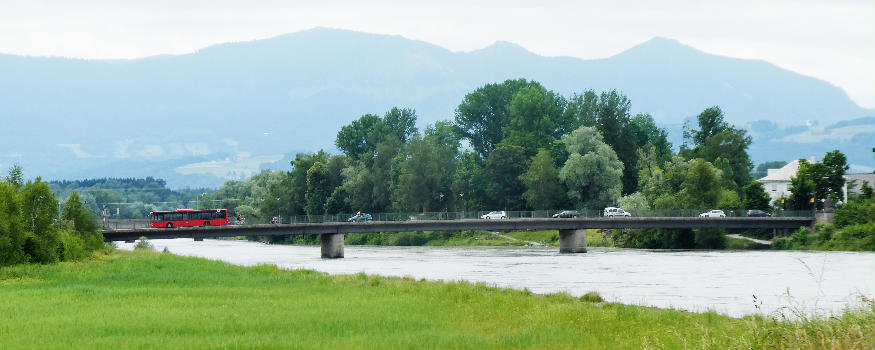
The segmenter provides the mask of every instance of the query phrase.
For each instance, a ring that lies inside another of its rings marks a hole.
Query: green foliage
[[[38,178],[33,181],[28,181],[21,191],[22,203],[22,210],[25,226],[30,234],[30,243],[25,242],[25,253],[31,255],[33,261],[44,263],[56,262],[58,258],[56,248],[59,243],[57,231],[54,224],[58,217],[58,202],[51,191],[49,186]]]
[[[76,190],[85,209],[96,216],[104,216],[110,219],[143,218],[147,217],[149,212],[161,210],[174,210],[178,208],[206,208],[210,207],[233,208],[233,206],[221,206],[219,202],[211,201],[208,195],[213,189],[188,189],[172,190],[167,188],[164,180],[147,177],[142,179],[130,178],[108,178],[67,181],[52,181],[48,183],[56,197],[64,201]]]
[[[695,229],[694,234],[695,248],[700,249],[722,249],[726,248],[726,238],[724,232],[720,230],[713,230]]]
[[[86,243],[78,234],[65,230],[61,230],[59,236],[60,245],[59,256],[60,260],[72,261],[84,259],[88,254],[88,250],[86,250]]]
[[[720,200],[722,192],[721,180],[718,171],[714,166],[703,159],[693,159],[682,186],[684,202],[688,208],[715,208]]]
[[[399,162],[400,173],[397,184],[393,193],[393,205],[396,210],[420,212],[425,211],[434,211],[448,209],[455,200],[456,195],[452,191],[451,186],[456,165],[456,158],[458,147],[458,141],[445,123],[440,123],[434,127],[427,127],[425,138],[415,133],[405,146],[406,159]]]
[[[769,203],[770,198],[763,184],[757,181],[753,181],[742,188],[743,199],[741,207],[748,210],[755,209],[766,211],[769,211],[771,207]]]
[[[604,299],[596,292],[592,291],[586,293],[579,298],[580,301],[590,303],[600,303],[604,302]]]
[[[20,200],[15,185],[9,180],[0,182],[0,266],[10,265],[25,262],[26,257],[23,250],[23,245],[25,240],[23,216]]]
[[[525,187],[519,177],[527,170],[527,158],[523,147],[508,145],[499,145],[496,149],[491,152],[485,162],[484,172],[489,182],[487,185],[487,192],[490,196],[490,200],[489,204],[494,208],[498,208],[508,210],[519,210],[525,208],[525,203],[522,199],[521,194],[525,191]]]
[[[860,198],[862,199],[852,200],[837,208],[835,212],[834,222],[837,228],[841,228],[858,224],[871,223],[875,218],[875,199],[871,198]]]
[[[584,126],[563,137],[563,141],[566,145],[570,156],[560,171],[559,176],[569,189],[569,197],[575,200],[580,207],[595,209],[601,208],[615,203],[620,196],[622,188],[621,178],[623,173],[623,166],[610,146],[603,142],[601,134],[593,128]]]
[[[326,203],[333,190],[331,186],[329,170],[327,166],[321,162],[315,162],[307,172],[307,189],[305,194],[306,206],[306,210],[307,215],[323,215],[326,211]]]
[[[531,160],[528,170],[519,178],[527,188],[523,195],[530,207],[536,210],[549,210],[558,208],[564,204],[565,190],[559,180],[559,170],[554,167],[550,152],[542,148]]]
[[[72,222],[74,227],[73,228],[81,237],[85,237],[87,234],[98,231],[98,224],[95,217],[91,213],[87,211],[84,205],[81,201],[77,191],[73,191],[65,203],[64,206],[61,218]]]
[[[745,130],[732,127],[725,121],[722,110],[717,106],[706,109],[697,116],[698,124],[698,129],[693,129],[685,126],[684,137],[685,143],[681,147],[680,154],[688,159],[701,158],[716,165],[719,158],[725,159],[719,163],[725,167],[724,175],[734,186],[729,190],[738,190],[751,181],[750,171],[754,167],[747,152],[752,140]]]
[[[818,208],[822,207],[822,200],[829,198],[835,203],[843,199],[843,188],[845,184],[844,175],[848,168],[845,155],[836,150],[826,154],[821,163],[810,163],[803,159],[799,159],[799,169],[795,176],[791,178],[790,190],[791,194],[789,200],[791,208],[798,210],[811,210],[813,205]],[[814,197],[814,203],[810,202]]]
[[[20,191],[24,184],[23,169],[19,164],[14,164],[8,171],[8,176],[3,180],[13,187],[15,191]]]
[[[631,213],[634,216],[639,215],[645,212],[648,208],[648,204],[645,196],[640,192],[636,192],[622,197],[618,200],[618,206],[626,211]]]
[[[504,128],[504,133],[508,136],[501,142],[511,145],[520,146],[526,151],[526,155],[532,157],[540,149],[549,148],[553,141],[563,134],[571,131],[569,121],[565,120],[563,112],[567,101],[559,95],[540,86],[536,87],[523,87],[514,94],[509,104],[510,118],[509,122]]]
[[[522,79],[508,80],[500,84],[487,84],[466,95],[455,111],[454,119],[456,127],[456,131],[460,137],[469,140],[471,146],[481,159],[486,159],[500,142],[505,139],[505,126],[510,123],[511,118],[509,105],[516,92],[525,87],[544,89],[539,83]]]
[[[353,212],[351,208],[348,201],[348,194],[342,185],[335,188],[326,203],[326,210],[325,212],[327,215],[343,213],[348,213]]]
[[[136,243],[134,247],[134,250],[146,250],[150,251],[154,250],[154,246],[150,243],[146,237],[140,237],[140,238]]]
[[[458,208],[463,211],[470,211],[485,210],[488,201],[487,190],[487,181],[485,171],[478,160],[476,153],[464,152],[460,157],[451,185],[452,192],[459,195],[460,199],[460,205]]]
[[[86,209],[80,199],[77,191],[73,191],[69,197],[64,208],[63,216],[59,221],[58,203],[48,184],[38,178],[33,181],[29,181],[22,186],[17,186],[8,179],[0,183],[0,266],[24,263],[50,263],[69,260],[78,260],[88,256],[91,252],[105,247],[102,236],[91,213]]]

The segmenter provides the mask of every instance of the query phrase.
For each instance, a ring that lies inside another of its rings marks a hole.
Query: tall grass
[[[756,348],[794,346],[783,342],[802,331],[806,334],[821,332],[825,338],[845,347],[871,343],[872,311],[852,311],[836,320],[807,320],[799,327],[788,321],[773,321],[763,318],[734,319],[713,313],[696,313],[599,302],[585,302],[566,294],[534,295],[527,291],[503,289],[480,284],[431,282],[406,278],[389,278],[360,274],[336,276],[305,270],[282,271],[274,266],[240,267],[221,262],[143,251],[102,254],[87,261],[49,265],[23,265],[0,268],[0,349],[31,348],[436,348],[598,348]]]

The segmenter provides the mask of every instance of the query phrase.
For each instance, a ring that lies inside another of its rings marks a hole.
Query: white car
[[[703,213],[699,214],[699,217],[726,217],[725,213],[721,210],[710,210],[710,211]]]
[[[481,219],[506,219],[507,217],[506,212],[504,211],[493,211],[489,213],[481,216]]]
[[[631,217],[631,213],[625,211],[621,208],[613,207],[608,207],[604,209],[603,216],[606,217]]]

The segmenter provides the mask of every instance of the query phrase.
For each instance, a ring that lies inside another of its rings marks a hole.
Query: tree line
[[[205,193],[213,192],[213,189],[188,189],[172,190],[166,187],[166,180],[147,177],[142,179],[132,178],[105,178],[95,179],[51,181],[47,182],[54,194],[59,198],[67,198],[76,190],[87,209],[99,217],[105,217],[115,219],[146,218],[151,211],[166,210],[172,210],[188,207],[206,207],[215,205],[203,203]]]
[[[597,93],[591,90],[565,97],[533,81],[518,79],[485,85],[465,95],[451,120],[438,121],[419,131],[416,126],[417,115],[414,109],[395,107],[381,115],[365,114],[341,128],[334,141],[341,154],[332,154],[322,151],[296,154],[289,171],[262,173],[248,180],[228,182],[209,197],[244,215],[258,216],[319,215],[356,212],[416,212],[439,211],[593,209],[625,203],[643,208],[766,208],[770,203],[760,203],[766,191],[751,182],[752,164],[747,152],[752,140],[745,130],[728,125],[719,107],[708,108],[696,117],[697,124],[685,126],[684,142],[675,153],[664,129],[658,127],[649,113],[630,114],[631,100],[616,90]]]

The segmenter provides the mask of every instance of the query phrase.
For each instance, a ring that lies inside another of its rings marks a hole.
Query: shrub
[[[779,237],[772,240],[772,249],[775,250],[787,250],[792,249],[792,244],[789,237]]]
[[[153,250],[154,248],[152,244],[147,241],[149,240],[145,237],[141,237],[137,242],[135,246],[134,247],[135,250]]]
[[[583,302],[594,303],[600,303],[604,302],[604,300],[597,292],[591,291],[592,292],[588,292],[580,297],[579,300]]]
[[[81,260],[87,256],[87,252],[85,246],[85,241],[80,238],[77,234],[73,234],[65,230],[60,232],[59,237],[60,238],[59,257],[61,261],[68,261]]]
[[[840,228],[851,225],[867,223],[875,221],[875,199],[862,199],[858,200],[853,200],[836,209],[834,221],[836,226]]]
[[[695,230],[695,247],[698,249],[722,249],[726,247],[726,240],[725,236],[722,231],[718,230]]]

